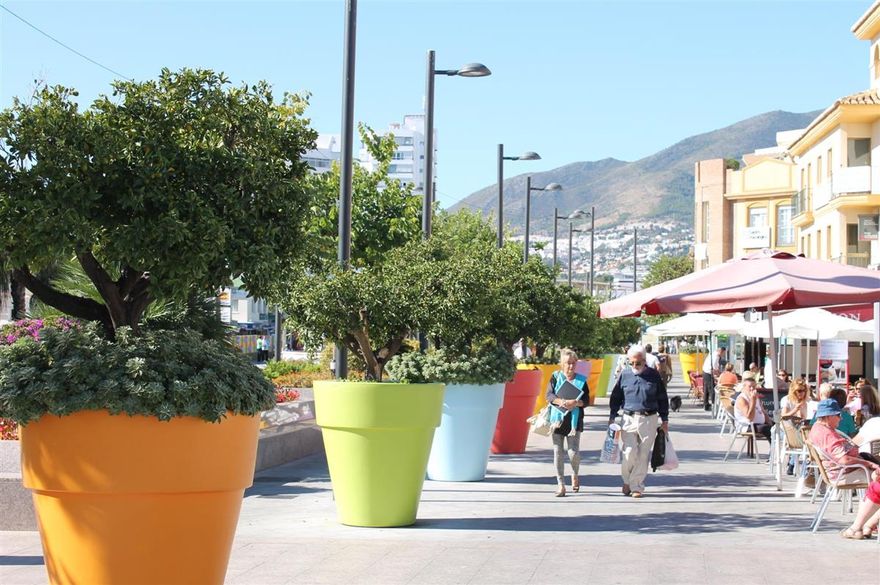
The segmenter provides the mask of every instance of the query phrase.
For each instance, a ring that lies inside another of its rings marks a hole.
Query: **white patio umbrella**
[[[858,342],[873,342],[873,330],[871,322],[862,322],[835,314],[820,308],[803,308],[773,318],[773,338],[785,337],[796,339],[842,339]],[[743,330],[743,334],[750,337],[770,339],[769,320],[764,320],[746,324]]]
[[[679,336],[713,334],[740,334],[746,323],[741,313],[725,315],[706,313],[691,313],[647,328],[645,332],[659,337],[668,336]]]

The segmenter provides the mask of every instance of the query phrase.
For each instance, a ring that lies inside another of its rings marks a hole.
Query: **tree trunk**
[[[27,315],[26,288],[22,282],[12,274],[10,284],[11,308],[11,316],[12,320],[26,319]]]

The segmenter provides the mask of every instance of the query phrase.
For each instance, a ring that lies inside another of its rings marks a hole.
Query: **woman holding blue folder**
[[[569,349],[562,349],[560,357],[560,370],[553,373],[547,387],[546,400],[552,405],[550,409],[550,423],[557,425],[551,436],[554,448],[554,461],[558,486],[555,495],[561,497],[566,495],[564,467],[565,443],[567,441],[567,452],[572,471],[572,491],[578,492],[580,487],[578,474],[580,461],[579,442],[583,427],[584,408],[589,402],[589,389],[586,377],[575,373],[575,368],[578,358],[575,352]]]

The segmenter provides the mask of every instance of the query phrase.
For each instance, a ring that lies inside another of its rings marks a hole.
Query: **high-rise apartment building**
[[[382,135],[386,136],[390,134],[394,136],[396,145],[389,171],[390,178],[413,185],[414,192],[423,193],[425,177],[425,118],[424,114],[405,115],[402,123],[392,123]],[[362,148],[360,152],[360,163],[370,171],[377,170],[378,162],[372,157],[367,149]],[[437,133],[435,128],[434,135],[434,162],[436,179],[436,167]]]

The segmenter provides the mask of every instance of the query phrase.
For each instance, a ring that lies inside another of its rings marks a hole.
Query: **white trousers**
[[[653,446],[657,434],[659,414],[643,415],[638,414],[630,415],[624,414],[621,435],[623,446],[622,451],[621,474],[624,484],[629,485],[631,490],[641,492],[645,490],[644,481],[649,468]]]

